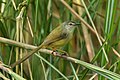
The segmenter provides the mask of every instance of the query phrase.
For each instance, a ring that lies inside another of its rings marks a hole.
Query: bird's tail
[[[36,48],[31,51],[30,52],[30,53],[26,55],[22,58],[11,65],[11,69],[12,68],[19,64],[23,62],[31,56],[40,49],[42,48],[42,45],[40,45],[40,46]]]

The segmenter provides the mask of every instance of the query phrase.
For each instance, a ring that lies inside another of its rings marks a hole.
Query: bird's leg
[[[56,48],[52,48],[53,52],[52,50],[52,53],[55,57],[58,53],[56,52]]]

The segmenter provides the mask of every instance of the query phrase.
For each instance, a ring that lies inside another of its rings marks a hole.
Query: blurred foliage
[[[75,17],[60,1],[61,0],[28,0],[24,2],[26,0],[1,0],[0,3],[0,36],[5,38],[14,40],[29,44],[36,45],[40,45],[48,34],[55,28],[60,24],[65,21],[71,20],[73,21],[80,22],[80,20]],[[101,51],[101,47],[95,34],[94,34],[88,29],[86,29],[89,33],[84,35],[84,31],[82,27],[80,27],[84,25],[79,26],[75,31],[74,36],[70,43],[61,48],[62,49],[68,52],[70,56],[84,61],[93,63],[98,66],[103,67],[104,65],[106,69],[108,69],[113,72],[120,74],[120,64],[119,57],[112,51],[112,47],[113,48],[118,51],[118,55],[120,52],[120,2],[119,0],[113,1],[115,0],[85,0],[86,5],[89,11],[91,17],[99,34],[105,39],[106,44],[103,42],[105,50],[106,51],[109,62],[107,62],[103,52]],[[18,73],[28,80],[46,80],[44,79],[53,80],[64,80],[59,73],[57,73],[54,69],[39,58],[35,55],[34,55],[29,59],[30,63],[26,62],[24,63],[23,68],[21,68],[20,64],[18,69]],[[86,80],[93,76],[94,74],[92,70],[88,71],[85,73],[83,72],[87,69],[85,67],[75,64],[71,65],[68,61],[49,55],[41,53],[38,53],[42,56],[62,73],[71,80],[75,77],[74,73],[74,69],[77,73],[78,78]],[[0,43],[0,60],[7,65],[14,63],[16,59],[16,55],[20,58],[20,50],[21,48],[18,49],[19,54],[17,55],[16,52],[16,47],[13,47],[13,46]],[[82,18],[90,25],[92,24],[91,23],[81,3],[79,3],[79,0],[65,0],[73,9],[80,14],[81,13]],[[22,25],[22,29],[18,28],[18,34],[17,31],[17,18],[21,11],[24,6],[25,8],[21,19],[23,24],[19,23]],[[88,51],[87,45],[91,45],[89,46],[92,47],[94,52],[90,53]],[[89,35],[88,39],[90,40],[90,44],[87,44],[85,40],[86,40],[85,35]],[[91,62],[90,58],[94,58],[94,56],[90,57],[90,55],[99,55],[95,58],[94,62]],[[96,77],[100,80],[104,80],[106,79],[100,76],[102,75],[100,75]],[[10,75],[4,74],[4,72],[2,71],[4,75],[11,79]],[[21,49],[24,50],[21,52],[25,53],[26,51],[25,49]],[[82,9],[79,13],[78,7]],[[15,67],[12,71],[16,72]],[[22,36],[21,34],[22,31]]]

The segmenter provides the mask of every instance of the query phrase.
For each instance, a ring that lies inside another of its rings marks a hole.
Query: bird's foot
[[[60,55],[62,56],[69,56],[67,52],[59,49],[58,51],[63,54]]]
[[[58,52],[54,51],[52,51],[52,54],[55,56],[59,54]]]
[[[64,53],[62,54],[60,55],[62,56],[69,56],[68,53]]]
[[[57,56],[55,55],[62,56],[69,56],[67,52],[63,51],[62,50],[62,54],[60,54],[56,51],[54,51],[53,50],[52,55]]]

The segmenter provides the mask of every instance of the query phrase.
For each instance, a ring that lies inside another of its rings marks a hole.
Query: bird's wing
[[[51,32],[46,38],[43,43],[43,45],[48,45],[55,42],[65,38],[67,37],[67,33],[65,31],[63,32],[62,28],[60,26],[58,27]]]

